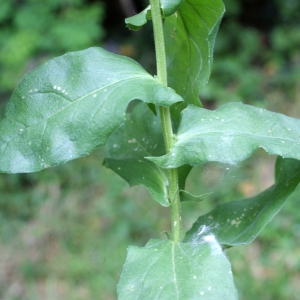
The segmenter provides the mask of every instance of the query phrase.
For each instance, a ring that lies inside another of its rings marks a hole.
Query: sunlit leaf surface
[[[291,158],[300,159],[300,120],[283,115],[240,103],[229,103],[214,111],[212,111],[192,106],[187,107],[182,113],[182,117],[176,137],[176,141],[169,154],[158,158],[149,158],[164,168],[172,168],[187,164],[192,166],[206,162],[212,161],[230,164],[235,164],[251,156],[258,148],[262,148],[270,154],[276,154],[286,158]]]
[[[63,163],[72,159],[86,155],[99,146],[104,144],[111,133],[122,123],[128,103],[133,99],[137,99],[161,105],[169,105],[180,100],[179,96],[169,88],[163,87],[137,63],[131,59],[110,53],[100,48],[91,48],[86,50],[67,54],[49,61],[31,72],[25,76],[13,94],[7,107],[4,118],[0,125],[0,171],[10,173],[38,171],[45,168]]]
[[[200,299],[212,300],[221,299],[232,300],[237,299],[237,293],[234,284],[230,264],[213,235],[210,234],[195,240],[191,243],[177,243],[167,240],[150,240],[145,248],[130,246],[128,250],[128,254],[118,286],[118,299],[123,300],[142,300],[146,299],[167,300]]]

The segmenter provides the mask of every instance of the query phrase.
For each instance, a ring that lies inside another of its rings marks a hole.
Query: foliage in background
[[[226,13],[218,34],[215,47],[213,72],[209,83],[200,91],[200,98],[205,101],[214,101],[217,106],[228,101],[241,101],[265,107],[274,107],[274,97],[271,100],[268,93],[285,93],[285,97],[294,99],[300,75],[300,28],[299,24],[300,2],[295,0],[282,1],[278,0],[270,1],[252,1],[224,0]],[[274,108],[284,112],[284,107]]]
[[[39,172],[25,175],[0,174],[2,204],[1,208],[2,216],[7,217],[1,219],[0,269],[0,298],[8,300],[50,300],[54,298],[67,300],[116,299],[115,285],[119,277],[129,243],[141,246],[151,237],[162,238],[165,234],[159,230],[168,227],[168,211],[156,203],[142,186],[129,188],[125,182],[109,170],[103,169],[100,176],[101,161],[104,157],[100,150],[90,155],[64,165]],[[262,299],[298,300],[300,265],[299,253],[300,241],[300,216],[295,208],[300,205],[300,188],[283,207],[281,211],[252,244],[233,248],[226,252],[232,262],[234,275],[242,272],[243,276],[236,276],[235,280],[240,295],[240,300],[253,300],[259,292]],[[187,188],[191,191],[215,191],[202,204],[202,211],[209,211],[218,203],[231,199],[256,194],[272,182],[271,174],[273,168],[274,158],[261,154],[244,162],[242,168],[232,167],[229,171],[218,165],[199,166],[191,175]],[[183,214],[192,217],[184,224],[187,230],[198,216],[198,204],[185,202],[183,206]],[[19,196],[22,190],[25,199],[32,200],[39,198],[39,201],[32,202],[29,208],[30,218],[21,220],[20,216],[26,205]],[[255,161],[256,168],[251,167]]]
[[[2,266],[0,273],[0,299],[17,299],[44,300],[63,299],[115,299],[115,287],[123,263],[125,259],[128,242],[143,245],[150,236],[160,237],[159,228],[167,228],[166,220],[160,216],[168,217],[167,211],[162,209],[159,205],[154,206],[148,194],[141,188],[127,190],[124,182],[101,165],[103,158],[101,151],[97,151],[91,155],[80,160],[44,171],[25,175],[10,175],[1,174],[1,183],[8,185],[19,181],[19,186],[15,186],[15,190],[1,189],[1,202],[6,202],[6,206],[1,208],[2,213],[12,211],[10,216],[6,215],[6,219],[1,219],[0,265]],[[18,195],[22,189],[24,198],[34,200],[39,194],[40,202],[31,203],[31,219],[25,223],[20,218],[20,211],[26,207]],[[26,178],[30,184],[26,189],[22,184],[22,176]],[[102,168],[101,175],[98,168]],[[140,214],[141,219],[135,217]],[[154,228],[149,227],[150,223]]]
[[[10,0],[2,0],[0,7],[0,24],[1,28],[0,35],[0,92],[7,92],[14,89],[24,74],[38,65],[47,59],[59,55],[68,51],[75,51],[99,44],[104,35],[103,29],[101,25],[103,17],[103,5],[98,1],[90,3],[84,0],[48,0],[44,1],[34,0],[26,0],[22,1]]]

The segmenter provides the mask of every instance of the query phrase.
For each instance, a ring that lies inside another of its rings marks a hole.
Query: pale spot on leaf
[[[237,228],[240,224],[241,222],[241,221],[237,219],[238,220],[233,219],[231,222],[231,225],[236,225]]]

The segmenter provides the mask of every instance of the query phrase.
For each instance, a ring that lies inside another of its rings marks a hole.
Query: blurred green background
[[[124,181],[101,165],[106,153],[102,148],[86,157],[37,173],[13,175],[0,174],[0,300],[55,300],[116,299],[116,286],[126,255],[126,249],[129,244],[142,246],[151,238],[165,238],[164,232],[169,230],[169,211],[155,202],[143,187],[129,188]],[[227,12],[221,25],[215,48],[215,62],[210,82],[201,92],[200,96],[206,108],[213,109],[228,101],[241,101],[300,118],[300,0],[224,0]],[[0,0],[0,116],[14,88],[25,73],[54,56],[92,46],[101,46],[111,51],[136,58],[153,75],[155,66],[150,23],[138,32],[131,32],[124,26],[124,18],[138,12],[146,5],[146,1],[120,0],[109,1],[75,0]],[[237,287],[242,300],[262,299],[267,300],[300,300],[300,189],[298,189],[280,212],[252,244],[227,250],[227,254],[232,263]],[[189,191],[197,193],[215,191],[201,204],[183,203],[184,226],[187,230],[198,216],[210,210],[218,203],[254,195],[272,184],[275,157],[268,156],[262,151],[258,151],[255,156],[236,166],[224,166],[216,164],[207,164],[194,168],[188,180],[187,187]]]

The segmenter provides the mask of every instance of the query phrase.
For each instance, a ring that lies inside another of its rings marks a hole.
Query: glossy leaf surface
[[[191,241],[202,235],[201,231],[204,227],[209,228],[210,232],[215,235],[219,243],[225,246],[233,246],[250,243],[259,233],[273,218],[279,211],[288,198],[297,187],[300,180],[300,161],[289,159],[283,159],[279,157],[276,164],[276,181],[274,185],[265,191],[255,197],[243,200],[230,202],[219,205],[209,213],[201,217],[196,221],[191,229],[187,233],[185,241]]]
[[[72,159],[86,155],[100,145],[104,145],[108,137],[123,121],[125,112],[129,102],[134,99],[139,99],[144,101],[166,106],[181,100],[180,97],[172,90],[161,85],[136,62],[128,58],[113,54],[99,48],[91,48],[86,50],[67,54],[51,60],[25,76],[13,94],[6,110],[4,118],[0,125],[0,172],[14,173],[39,171],[45,168],[63,163]]]
[[[138,103],[131,111],[126,114],[126,120],[109,138],[106,145],[108,159],[107,157],[104,164],[115,172],[130,184],[130,186],[139,185],[143,185],[148,189],[151,194],[161,205],[166,206],[170,205],[168,198],[167,188],[168,184],[168,170],[162,169],[152,162],[144,158],[145,156],[154,155],[158,156],[164,154],[164,144],[161,126],[160,117],[154,115],[152,111],[143,103]],[[191,166],[183,166],[179,168],[179,186],[181,190],[184,190],[185,181],[191,169]],[[189,194],[185,191],[181,191],[182,201],[195,200],[199,198]]]
[[[128,28],[132,30],[139,30],[142,26],[146,24],[148,20],[151,20],[151,7],[150,5],[141,12],[131,17],[125,19],[125,22]],[[161,8],[162,16],[165,17],[172,15],[179,7],[183,1],[184,0],[162,0],[160,2],[161,4]]]
[[[230,264],[213,235],[208,235],[191,243],[177,243],[167,240],[150,240],[145,248],[130,246],[128,250],[128,254],[118,286],[118,299],[123,300],[142,300],[146,299],[167,300],[196,299],[201,299],[212,300],[221,299],[232,300],[237,299],[237,295],[232,276]]]
[[[166,17],[170,16],[176,12],[180,6],[184,1],[185,0],[160,0],[161,4],[162,13],[164,17]]]
[[[185,102],[177,108],[178,114],[188,104],[201,105],[198,97],[200,89],[206,85],[212,69],[214,43],[221,20],[225,10],[221,0],[184,0],[176,13],[165,20],[164,27],[167,57],[168,77],[168,85],[173,88],[184,98]]]
[[[270,154],[276,154],[288,158],[300,159],[300,120],[283,115],[240,103],[229,103],[214,111],[212,111],[192,106],[187,107],[182,113],[182,117],[176,138],[176,141],[170,153],[162,157],[157,158],[151,157],[150,159],[165,168],[173,168],[184,164],[195,165],[210,161],[232,164],[237,163],[247,158],[255,152],[258,148],[262,148]]]

